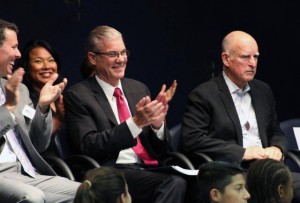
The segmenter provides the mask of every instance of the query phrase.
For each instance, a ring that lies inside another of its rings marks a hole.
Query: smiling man
[[[164,123],[165,117],[168,110],[169,90],[175,90],[174,85],[165,92],[165,84],[155,100],[150,100],[150,93],[146,85],[138,81],[124,77],[128,59],[130,52],[126,48],[123,39],[122,34],[114,28],[107,26],[98,26],[91,31],[86,44],[86,50],[88,59],[95,69],[95,76],[89,78],[69,88],[64,95],[64,100],[66,115],[65,119],[71,141],[72,147],[76,153],[89,155],[96,159],[102,165],[114,167],[121,169],[125,175],[133,202],[154,203],[179,203],[184,201],[186,186],[186,181],[181,177],[175,175],[156,172],[147,171],[148,167],[154,168],[160,166],[161,162],[160,158],[168,149],[169,132]]]
[[[15,24],[0,19],[0,186],[0,202],[12,203],[19,202],[41,203],[46,202],[73,202],[79,183],[70,180],[56,175],[52,168],[47,164],[39,154],[45,150],[48,146],[51,138],[52,116],[49,106],[53,102],[60,96],[67,83],[66,79],[56,85],[52,85],[59,75],[54,74],[42,89],[37,106],[35,110],[30,99],[28,89],[21,83],[25,72],[21,67],[13,72],[14,61],[22,57],[18,48],[18,41],[17,37],[18,29]]]

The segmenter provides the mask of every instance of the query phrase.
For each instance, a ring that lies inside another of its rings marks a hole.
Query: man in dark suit
[[[168,150],[168,145],[169,133],[164,123],[165,118],[168,108],[168,95],[169,90],[165,93],[165,84],[155,100],[151,101],[149,89],[143,84],[135,80],[124,78],[129,52],[126,48],[122,38],[122,34],[113,28],[106,26],[100,26],[95,28],[91,31],[86,44],[87,57],[95,69],[96,75],[81,82],[68,89],[64,94],[65,116],[66,123],[71,141],[72,148],[78,153],[89,155],[96,159],[101,165],[117,167],[123,171],[125,175],[133,202],[160,202],[169,203],[183,202],[186,188],[186,183],[184,179],[178,176],[156,172],[147,171],[148,167],[154,168],[160,165],[160,157]],[[116,89],[122,94],[121,98],[127,109],[129,116],[123,120],[120,111]],[[139,139],[152,161],[149,165],[144,158],[135,150],[135,146],[139,144]]]
[[[16,25],[0,19],[0,119],[0,202],[12,203],[19,202],[72,202],[75,196],[79,183],[58,176],[42,158],[38,153],[45,150],[49,144],[51,135],[52,121],[52,117],[49,105],[60,96],[67,82],[66,79],[61,83],[57,85],[52,84],[59,75],[55,74],[44,87],[40,96],[38,107],[34,110],[33,105],[29,97],[28,89],[21,83],[24,75],[24,70],[20,68],[13,72],[13,67],[15,60],[19,59],[21,55],[18,49],[18,45],[17,34],[18,30]]]
[[[256,72],[259,53],[257,44],[254,38],[245,32],[235,31],[228,34],[224,39],[222,43],[222,50],[223,72],[217,77],[200,85],[191,92],[188,99],[182,125],[183,149],[186,153],[201,152],[206,154],[214,160],[219,160],[238,163],[249,163],[256,159],[262,159],[269,158],[281,161],[287,149],[287,141],[279,126],[275,109],[275,103],[271,89],[267,84],[261,81],[254,79]],[[296,173],[294,184],[300,180]],[[298,185],[294,185],[294,191],[298,190]]]

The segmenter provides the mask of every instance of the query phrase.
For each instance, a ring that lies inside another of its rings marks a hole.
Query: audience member
[[[222,43],[222,50],[223,72],[217,77],[200,85],[190,93],[187,103],[182,125],[183,143],[183,150],[188,153],[201,152],[209,156],[214,160],[220,160],[230,162],[242,163],[245,168],[254,160],[270,158],[276,160],[281,160],[287,149],[287,141],[279,126],[275,108],[275,101],[270,87],[265,83],[254,78],[257,70],[257,65],[259,53],[257,44],[254,38],[245,32],[239,31],[233,31],[226,36]],[[300,202],[300,181],[299,174],[294,174],[294,192],[297,202]]]
[[[48,42],[41,40],[35,40],[29,42],[24,48],[21,59],[20,66],[24,68],[25,74],[23,83],[26,85],[29,90],[30,97],[35,108],[37,105],[41,90],[46,83],[50,80],[53,75],[59,72],[60,66],[60,60],[58,55]],[[49,154],[56,154],[54,144],[54,135],[56,135],[64,125],[64,108],[62,94],[56,101],[50,104],[50,106],[52,113],[53,122],[52,133],[52,137],[50,145],[46,153]],[[60,82],[61,78],[57,80]]]
[[[132,79],[124,78],[127,61],[130,52],[126,48],[121,33],[115,29],[107,26],[98,26],[91,31],[86,44],[87,56],[90,62],[95,68],[96,75],[85,80],[71,87],[65,92],[64,97],[66,123],[72,143],[72,147],[79,153],[88,155],[94,157],[102,166],[112,166],[120,169],[124,172],[133,201],[134,202],[154,202],[175,203],[184,201],[186,186],[186,181],[181,177],[175,175],[156,172],[151,171],[147,171],[147,168],[159,167],[161,163],[161,156],[165,154],[169,146],[168,142],[170,134],[165,125],[164,122],[168,109],[168,101],[165,84],[155,100],[150,100],[150,93],[147,87],[142,83]],[[174,93],[175,91],[167,90]]]
[[[289,170],[283,162],[270,159],[261,159],[263,160],[258,160],[253,163],[250,167],[247,174],[247,182],[248,190],[251,195],[250,203],[290,203],[293,197],[292,179],[291,174]]]
[[[201,165],[199,169],[198,177],[199,191],[200,195],[200,199],[199,203],[241,203],[246,202],[251,197],[245,187],[245,182],[243,174],[244,170],[240,166],[232,164],[226,162],[216,161],[212,161],[214,162],[209,162]]]
[[[38,152],[44,151],[49,143],[51,135],[52,119],[52,114],[49,110],[49,105],[60,96],[67,82],[66,78],[58,85],[52,85],[58,76],[55,73],[48,82],[42,88],[36,109],[34,110],[29,96],[28,89],[21,83],[25,73],[23,69],[19,68],[13,72],[13,66],[16,60],[21,57],[18,47],[18,42],[17,37],[18,29],[16,25],[7,21],[0,19],[0,101],[0,186],[0,202],[12,203],[19,202],[32,202],[36,203],[49,202],[72,202],[75,196],[79,183],[57,176],[50,166],[42,159]]]
[[[100,167],[102,168],[93,169],[88,172],[85,179],[80,186],[77,191],[74,203],[131,203],[131,196],[128,190],[127,184],[125,178],[123,174],[120,170],[114,168],[108,167]]]

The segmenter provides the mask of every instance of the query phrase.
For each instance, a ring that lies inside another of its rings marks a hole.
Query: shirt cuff
[[[156,133],[157,137],[161,140],[164,140],[165,139],[164,128],[164,123],[163,123],[159,130],[154,129],[152,126],[151,124],[151,126],[152,130]]]
[[[142,129],[140,128],[133,122],[132,117],[126,120],[127,126],[128,126],[131,133],[134,139],[135,138],[142,132]]]

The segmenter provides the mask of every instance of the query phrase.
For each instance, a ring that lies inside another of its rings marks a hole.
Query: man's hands
[[[56,85],[53,85],[53,84],[58,77],[58,74],[54,74],[51,78],[44,86],[41,90],[39,99],[38,104],[40,108],[42,113],[46,113],[48,111],[49,105],[61,96],[61,94],[65,87],[67,83],[67,79],[65,78],[62,80],[64,81]]]
[[[12,112],[16,107],[19,102],[19,91],[20,83],[22,82],[25,72],[23,68],[19,68],[15,71],[14,71],[12,75],[7,75],[7,82],[5,86],[6,98],[6,102],[5,104],[8,111]]]
[[[176,90],[177,84],[176,80],[174,80],[172,85],[166,92],[166,86],[164,83],[160,91],[155,100],[151,101],[150,97],[145,97],[140,100],[136,106],[136,115],[132,118],[136,125],[140,128],[150,125],[155,129],[159,129],[162,125],[168,110],[169,106],[168,107],[168,102],[171,100],[174,95]]]
[[[246,150],[243,157],[244,160],[260,159],[264,159],[268,158],[276,160],[281,160],[281,159],[283,155],[281,151],[278,147],[274,146],[269,147],[265,148],[257,147],[258,146],[254,146],[252,147],[246,148]]]

